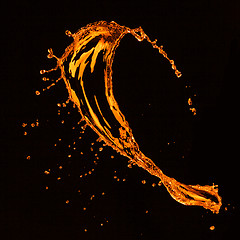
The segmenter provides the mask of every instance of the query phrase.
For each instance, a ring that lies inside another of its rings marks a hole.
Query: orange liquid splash
[[[73,38],[73,42],[65,50],[64,54],[60,57],[56,57],[53,53],[52,49],[48,50],[48,58],[55,58],[57,61],[56,67],[49,70],[41,70],[40,73],[43,74],[60,69],[61,75],[56,81],[63,79],[71,101],[76,105],[82,118],[88,126],[98,134],[100,140],[102,140],[122,155],[128,157],[130,165],[136,165],[144,169],[154,176],[158,177],[173,199],[185,205],[192,205],[201,206],[212,211],[214,213],[218,213],[222,203],[221,198],[218,194],[218,185],[211,186],[187,185],[179,182],[165,175],[155,163],[141,152],[138,145],[133,136],[132,130],[120,109],[113,93],[113,82],[112,77],[113,73],[112,66],[116,49],[119,45],[122,38],[128,33],[133,35],[140,42],[145,40],[151,44],[153,48],[156,48],[162,56],[168,60],[177,77],[181,77],[181,72],[178,71],[173,61],[167,55],[162,46],[157,46],[157,40],[153,41],[147,36],[141,27],[133,29],[123,26],[121,26],[114,22],[99,21],[88,25],[80,29],[73,35],[70,31],[66,31],[66,35]],[[101,108],[98,99],[103,97],[86,91],[86,85],[92,80],[97,57],[101,51],[105,67],[104,72],[104,88],[107,106]],[[104,116],[102,110],[109,108],[114,120],[114,124],[109,124],[113,121]],[[118,126],[116,131],[112,130]],[[84,75],[88,71],[89,75]]]

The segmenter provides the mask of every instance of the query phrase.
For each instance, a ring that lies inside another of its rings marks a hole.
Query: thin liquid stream
[[[120,110],[117,102],[114,97],[113,90],[113,81],[112,77],[113,73],[112,66],[116,50],[119,45],[122,38],[127,34],[131,34],[140,42],[145,40],[151,44],[153,48],[156,48],[162,56],[168,60],[177,77],[181,77],[181,72],[178,71],[173,60],[168,57],[162,46],[157,46],[157,40],[153,41],[147,36],[141,27],[133,29],[119,25],[113,21],[109,23],[104,21],[99,21],[83,27],[73,34],[67,30],[66,35],[73,38],[73,42],[65,50],[64,54],[60,57],[56,57],[53,53],[52,49],[48,50],[48,58],[55,58],[57,61],[56,67],[49,70],[40,70],[41,75],[42,74],[61,69],[61,75],[56,81],[63,79],[71,101],[76,105],[82,118],[98,135],[100,140],[102,140],[122,155],[129,158],[129,164],[139,166],[160,179],[173,199],[185,205],[192,205],[201,206],[212,211],[214,213],[218,213],[222,203],[221,198],[218,194],[218,190],[217,185],[210,186],[188,185],[181,183],[165,175],[155,163],[141,152],[137,143],[134,138],[132,131],[124,115]],[[104,79],[105,95],[107,106],[103,106],[110,109],[117,127],[117,134],[113,130],[113,126],[103,112],[98,100],[101,96],[96,95],[92,96],[86,90],[86,85],[88,81],[92,81],[93,74],[97,58],[100,52],[102,53],[103,61],[105,65],[104,74]],[[84,77],[87,68],[90,72],[89,79]]]

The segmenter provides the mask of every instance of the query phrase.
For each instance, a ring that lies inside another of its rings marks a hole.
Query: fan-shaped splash
[[[65,50],[64,54],[60,57],[56,57],[53,53],[52,49],[49,49],[48,58],[54,57],[57,61],[56,67],[50,70],[41,70],[41,74],[61,69],[61,76],[57,81],[63,79],[71,101],[76,105],[82,118],[88,126],[98,134],[99,138],[122,155],[128,157],[130,163],[139,166],[160,179],[172,197],[177,201],[185,205],[198,205],[210,210],[217,214],[222,204],[221,198],[218,194],[218,189],[216,185],[211,186],[189,185],[183,184],[165,175],[155,163],[141,152],[137,143],[134,138],[132,131],[124,115],[120,110],[117,102],[114,97],[113,90],[113,73],[112,66],[114,59],[115,52],[122,38],[127,34],[131,34],[139,41],[147,40],[158,52],[169,61],[177,77],[181,77],[181,73],[177,70],[173,60],[169,59],[162,46],[157,46],[156,41],[151,41],[141,27],[134,29],[119,25],[114,22],[99,21],[88,25],[80,29],[74,35],[70,31],[66,31],[66,35],[73,38],[73,42]],[[103,79],[97,78],[96,80],[94,74],[98,61],[104,65],[103,75]],[[87,87],[95,82],[95,87]],[[101,100],[101,105],[98,100],[104,98],[105,102]],[[110,110],[105,116],[106,109]],[[102,85],[103,91],[99,91]]]

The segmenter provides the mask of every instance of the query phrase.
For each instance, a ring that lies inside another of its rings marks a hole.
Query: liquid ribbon
[[[71,101],[76,105],[82,118],[91,129],[95,131],[101,140],[121,154],[129,159],[129,164],[136,165],[144,169],[160,179],[173,199],[185,205],[192,205],[201,206],[212,211],[214,213],[218,213],[222,203],[221,197],[218,194],[218,185],[211,186],[189,185],[184,184],[177,181],[173,178],[166,176],[158,166],[141,152],[138,145],[133,136],[132,130],[120,109],[113,93],[113,88],[112,77],[113,73],[112,66],[116,50],[122,38],[127,34],[131,34],[140,42],[145,40],[151,44],[153,48],[156,48],[162,56],[168,60],[177,77],[181,77],[181,72],[178,71],[173,60],[169,59],[162,46],[157,46],[157,40],[153,41],[147,36],[141,27],[133,29],[119,25],[115,22],[98,21],[87,25],[83,27],[73,34],[67,30],[66,35],[73,38],[73,42],[66,48],[64,54],[60,57],[56,57],[53,53],[52,49],[48,50],[48,58],[55,58],[57,61],[56,67],[49,70],[41,70],[40,73],[43,74],[60,69],[61,75],[56,81],[63,79]],[[103,97],[96,94],[87,93],[86,86],[92,79],[97,58],[101,51],[104,65],[104,87],[106,106],[101,107],[97,99]],[[102,110],[109,108],[114,120],[114,124],[104,115]]]

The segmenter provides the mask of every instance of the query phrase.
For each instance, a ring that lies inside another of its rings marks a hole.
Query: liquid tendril
[[[114,22],[99,21],[87,25],[81,28],[74,34],[67,30],[66,35],[73,38],[73,42],[67,47],[61,57],[56,57],[53,53],[52,49],[48,50],[48,58],[55,58],[57,62],[55,68],[48,70],[40,70],[41,74],[48,73],[60,69],[61,75],[56,81],[63,80],[69,95],[69,99],[76,105],[83,121],[96,132],[100,139],[122,155],[128,157],[130,165],[136,165],[144,169],[153,175],[159,178],[161,183],[165,186],[171,197],[180,203],[186,205],[192,205],[201,206],[212,211],[214,213],[218,213],[222,203],[221,198],[218,194],[218,185],[211,186],[207,185],[203,186],[197,185],[187,185],[179,182],[173,178],[166,176],[158,166],[141,152],[137,143],[134,138],[133,134],[128,122],[123,114],[120,110],[117,102],[114,97],[113,90],[113,82],[112,78],[113,72],[112,67],[116,49],[119,45],[122,38],[127,34],[131,34],[140,42],[145,40],[151,44],[153,48],[157,49],[162,56],[168,60],[177,77],[181,77],[181,72],[177,70],[175,63],[168,56],[163,47],[156,44],[157,40],[151,41],[141,27],[133,29],[123,26],[121,26]],[[95,93],[87,92],[86,86],[92,79],[97,58],[100,52],[102,53],[103,61],[105,67],[104,72],[104,77],[105,99],[109,109],[115,121],[113,125],[103,113],[103,107],[99,104],[98,99],[103,98]],[[113,126],[118,126],[117,131],[113,131]],[[192,105],[191,98],[187,104]],[[88,70],[89,75],[85,74]]]

